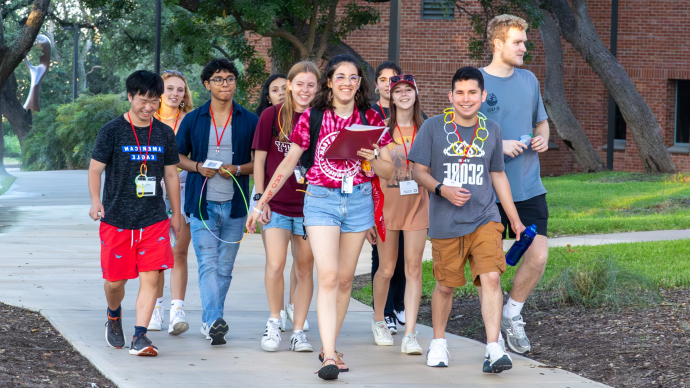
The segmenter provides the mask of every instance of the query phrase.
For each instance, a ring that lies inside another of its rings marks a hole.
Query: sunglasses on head
[[[181,72],[174,70],[165,70],[164,73],[167,74],[171,74],[176,76],[180,76],[186,79],[186,78]]]
[[[403,75],[397,75],[390,77],[390,83],[396,83],[401,81],[415,82],[414,75],[405,74]]]

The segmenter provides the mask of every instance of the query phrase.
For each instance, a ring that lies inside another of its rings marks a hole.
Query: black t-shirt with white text
[[[164,166],[179,164],[179,158],[174,130],[154,118],[151,130],[151,139],[149,144],[149,127],[135,127],[140,149],[130,123],[122,115],[105,124],[98,133],[92,155],[92,159],[105,164],[105,181],[102,201],[105,215],[101,221],[118,228],[132,230],[146,227],[168,219],[162,193],[161,180],[164,175]],[[135,178],[140,174],[140,168],[144,159],[146,159],[147,177],[156,177],[155,196],[137,197]],[[147,143],[149,147],[147,155]]]

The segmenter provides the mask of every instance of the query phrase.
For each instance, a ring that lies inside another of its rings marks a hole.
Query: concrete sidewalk
[[[157,358],[141,358],[129,356],[126,349],[119,350],[108,347],[104,341],[105,303],[99,266],[98,223],[91,221],[87,214],[89,208],[85,171],[17,173],[18,178],[12,189],[0,198],[0,301],[41,311],[72,344],[109,378],[122,387],[232,386],[278,386],[293,387],[325,383],[313,374],[320,366],[316,353],[295,353],[288,351],[290,331],[283,334],[279,352],[269,353],[260,350],[260,340],[268,314],[263,278],[264,252],[260,236],[251,234],[241,245],[227,302],[225,315],[231,327],[227,345],[212,348],[199,332],[201,313],[194,252],[190,248],[189,267],[190,274],[185,306],[191,330],[178,337],[169,336],[165,331],[149,333],[151,338],[162,352]],[[341,374],[337,383],[358,387],[405,386],[567,387],[604,386],[562,370],[542,368],[532,360],[512,354],[514,369],[499,375],[488,375],[481,372],[485,345],[461,337],[449,335],[450,368],[427,368],[424,356],[408,356],[399,352],[401,336],[395,336],[395,347],[375,346],[370,329],[371,309],[352,299],[337,349],[344,353],[351,372]],[[134,280],[127,285],[127,294],[123,303],[125,335],[132,336],[134,322],[133,308],[138,282]],[[315,349],[321,347],[313,304],[308,317],[311,329],[307,334]],[[370,269],[370,249],[366,243],[356,273],[367,273]],[[420,344],[426,349],[432,337],[430,328],[418,324]],[[170,300],[169,290],[166,286],[166,301]],[[285,273],[287,277],[291,261],[290,257]]]

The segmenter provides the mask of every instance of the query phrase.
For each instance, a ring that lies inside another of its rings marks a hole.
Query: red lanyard
[[[404,138],[401,131],[399,126],[397,122],[396,124],[397,128],[400,134],[401,140],[402,141],[405,152],[407,165],[407,169],[409,169],[409,160],[407,159],[408,155],[408,153],[405,144]],[[413,133],[411,143],[411,147],[412,147],[416,133],[416,125],[414,125],[413,129]]]
[[[229,122],[232,116],[232,115],[234,107],[235,106],[231,107],[231,110],[220,137],[218,136],[216,122],[215,124],[215,119],[213,113],[212,108],[209,107],[212,118],[217,140],[217,146],[216,153],[219,153],[219,150],[222,138]]]
[[[378,104],[381,110],[382,115],[384,120],[387,119],[384,109],[380,103],[380,102],[379,100]]]
[[[462,165],[469,152],[470,149],[473,145],[476,138],[476,136],[478,128],[479,119],[477,117],[477,122],[475,126],[475,129],[473,138],[471,143],[470,143],[465,151],[465,155],[463,157],[462,161],[460,162],[460,166]],[[457,135],[460,141],[462,143],[462,139],[457,129],[457,125],[453,122],[454,127]]]
[[[150,126],[148,139],[146,152],[145,157],[142,163],[142,167],[140,169],[140,173],[143,173],[140,175],[146,175],[147,171],[146,162],[148,159],[149,146],[150,144],[152,125],[153,121],[151,118],[150,122]],[[139,155],[142,156],[142,153],[140,148],[140,144],[138,140],[138,136],[137,135],[129,113],[128,111],[127,114],[130,123],[137,143]]]

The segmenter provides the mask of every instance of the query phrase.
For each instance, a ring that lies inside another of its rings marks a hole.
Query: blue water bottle
[[[533,136],[534,135],[531,134],[527,135],[523,135],[519,138],[517,140],[521,142],[527,146],[527,149],[529,149]],[[506,162],[514,158],[505,154],[504,158],[504,162]]]
[[[506,263],[511,266],[517,265],[520,260],[532,243],[537,232],[536,229],[536,225],[533,224],[528,228],[523,231],[520,236],[520,240],[515,242],[511,247],[506,255]]]

